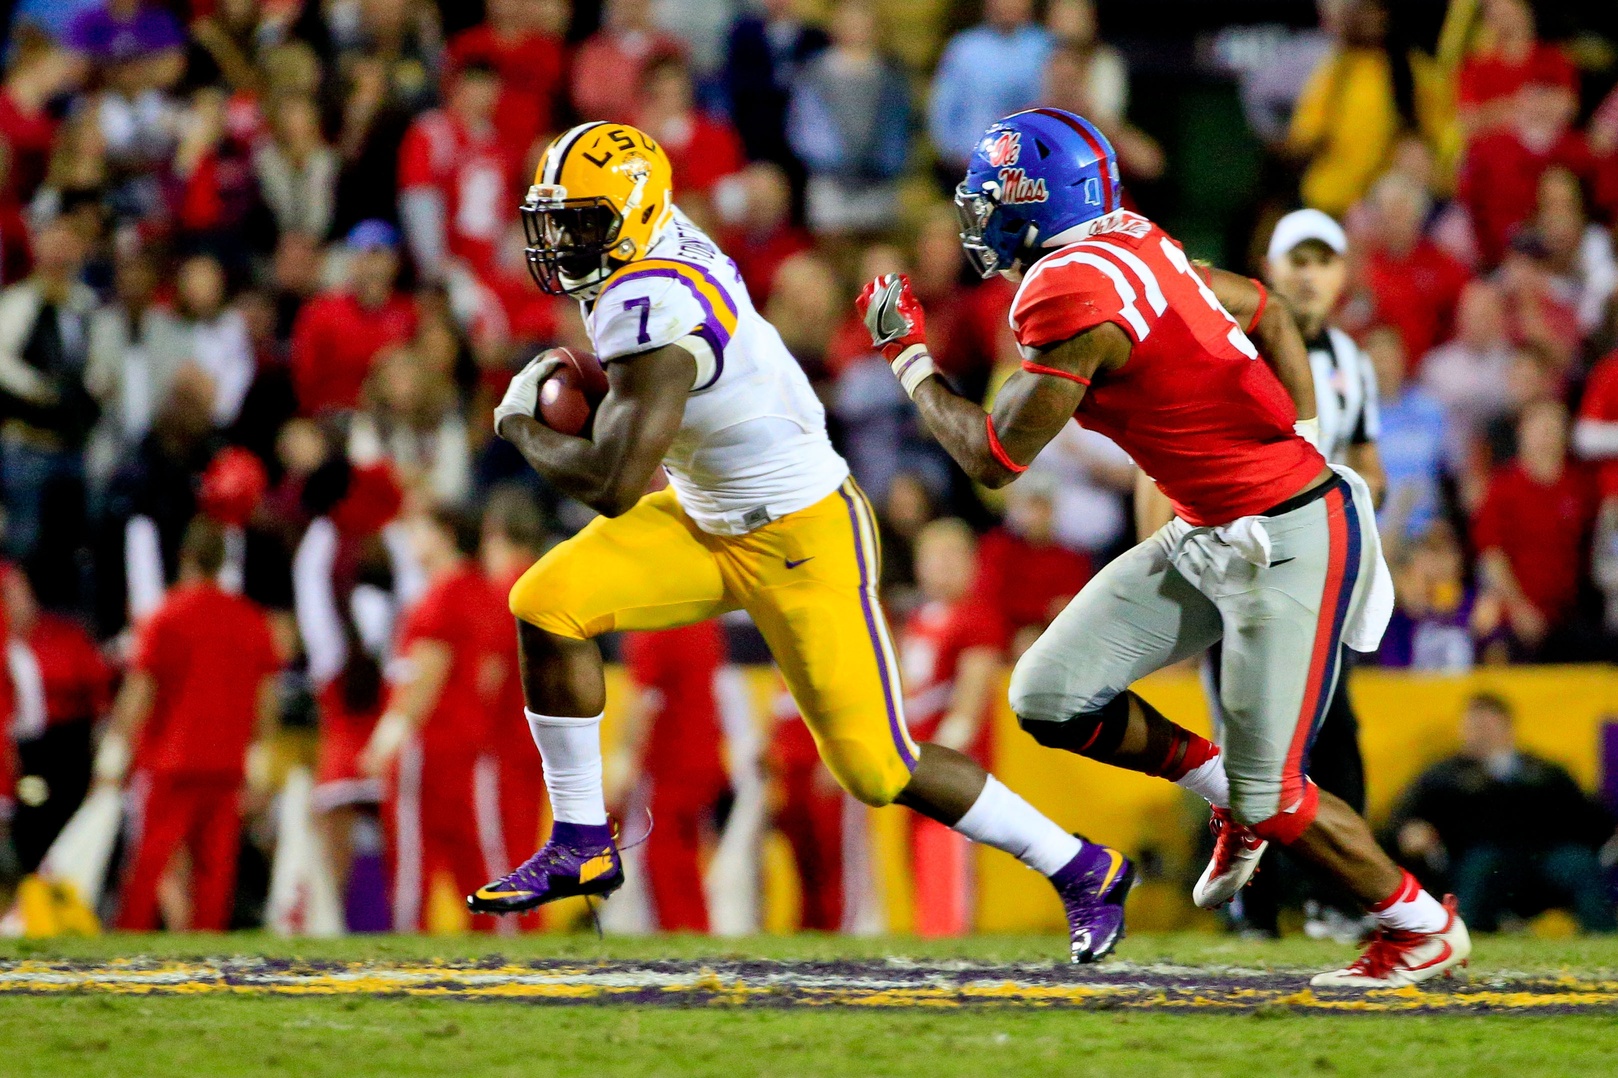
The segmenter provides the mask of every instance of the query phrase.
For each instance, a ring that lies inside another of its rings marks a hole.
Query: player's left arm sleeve
[[[689,388],[696,393],[714,384],[722,372],[724,351],[737,325],[736,310],[728,295],[697,270],[645,270],[611,283],[598,299],[593,317],[593,346],[602,364],[673,345],[691,354],[696,366],[695,380]]]

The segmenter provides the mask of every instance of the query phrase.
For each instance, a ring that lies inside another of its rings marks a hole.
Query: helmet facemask
[[[959,235],[964,252],[976,272],[984,279],[1015,269],[1027,249],[1033,246],[1037,230],[1030,224],[1012,217],[1009,209],[997,201],[998,182],[990,180],[983,183],[981,190],[971,190],[965,180],[957,187],[954,202],[961,227]]]
[[[531,186],[520,211],[527,242],[525,253],[530,274],[541,290],[550,295],[579,295],[598,287],[614,271],[613,260],[633,257],[633,243],[618,240],[622,219],[608,198],[566,198],[566,189],[552,184]]]

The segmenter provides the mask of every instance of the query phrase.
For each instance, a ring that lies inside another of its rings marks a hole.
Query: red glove
[[[856,308],[871,335],[872,342],[889,362],[908,394],[913,396],[917,386],[936,371],[925,344],[924,310],[912,291],[908,276],[889,274],[874,279],[863,288],[855,300]]]

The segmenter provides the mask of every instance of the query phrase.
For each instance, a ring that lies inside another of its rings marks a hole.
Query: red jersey
[[[1421,240],[1403,257],[1382,249],[1371,250],[1364,260],[1362,272],[1374,303],[1376,321],[1396,327],[1402,337],[1411,370],[1430,350],[1451,336],[1455,310],[1461,293],[1471,276],[1466,266],[1425,238]]]
[[[501,90],[494,114],[494,127],[505,146],[508,160],[517,165],[526,158],[531,146],[542,133],[553,129],[554,111],[563,94],[566,72],[566,45],[559,36],[538,31],[506,37],[487,24],[469,28],[450,39],[446,51],[452,68],[475,62],[486,64],[500,74]]]
[[[1588,542],[1597,507],[1590,473],[1570,460],[1557,481],[1549,486],[1538,483],[1516,461],[1499,468],[1491,479],[1483,503],[1473,520],[1473,544],[1479,552],[1497,548],[1505,555],[1526,598],[1553,624],[1571,612],[1577,599],[1580,579],[1587,561]]]
[[[151,713],[144,727],[138,757],[141,767],[162,775],[241,780],[245,753],[255,732],[259,694],[264,681],[280,667],[266,615],[257,605],[208,581],[177,585],[139,630],[132,667],[153,677],[156,691]]]
[[[396,655],[406,660],[415,642],[426,640],[447,645],[451,652],[451,666],[438,700],[419,732],[425,759],[469,761],[492,748],[494,702],[504,676],[500,635],[510,630],[509,618],[491,618],[491,609],[499,599],[489,582],[469,563],[464,562],[434,581],[405,616],[398,633]]]
[[[448,110],[431,110],[413,120],[400,147],[398,182],[401,193],[417,188],[432,188],[443,198],[446,253],[467,262],[481,277],[489,273],[494,263],[496,246],[503,238],[508,224],[514,217],[516,200],[512,198],[510,178],[515,169],[494,125],[482,132],[473,132]]]
[[[1587,184],[1594,178],[1596,164],[1582,135],[1575,131],[1565,133],[1549,147],[1533,147],[1524,142],[1514,130],[1504,129],[1479,137],[1469,147],[1461,165],[1457,185],[1457,197],[1471,215],[1482,260],[1488,267],[1499,263],[1514,229],[1534,213],[1540,176],[1552,165],[1564,166]]]
[[[1511,61],[1493,52],[1472,54],[1463,61],[1458,74],[1458,101],[1464,105],[1477,105],[1512,96],[1523,86],[1531,83],[1559,86],[1576,93],[1578,89],[1578,72],[1566,55],[1558,46],[1537,42],[1520,62]]]
[[[999,652],[1004,648],[1007,632],[996,610],[981,600],[967,599],[953,603],[929,602],[922,605],[907,620],[900,635],[899,656],[906,691],[905,708],[907,724],[916,741],[927,741],[936,736],[939,723],[949,713],[955,690],[955,681],[962,655],[971,649],[986,648]],[[966,753],[981,762],[987,761],[993,696],[985,705],[984,721]]]
[[[493,711],[493,739],[496,752],[507,765],[531,770],[536,786],[540,776],[540,760],[525,716],[526,702],[522,686],[520,657],[517,634],[513,628],[506,598],[521,574],[509,578],[489,581],[489,599],[499,608],[490,610],[492,624],[502,628],[494,636],[502,659],[502,676]],[[522,791],[506,790],[514,797]]]
[[[1056,612],[1076,595],[1092,575],[1091,561],[1086,555],[1054,543],[1035,545],[1003,527],[991,530],[980,541],[975,591],[981,599],[992,607],[999,621],[1013,631],[1029,626],[1045,627],[1054,617]]]
[[[1579,419],[1618,424],[1618,352],[1613,352],[1595,364],[1588,379],[1580,408]],[[1599,490],[1603,499],[1618,496],[1618,457],[1609,457],[1599,462],[1596,467]]]
[[[1047,255],[1027,272],[1013,301],[1010,323],[1019,345],[1028,350],[1049,347],[1105,322],[1117,324],[1134,343],[1128,362],[1117,371],[1098,371],[1075,416],[1083,426],[1108,436],[1130,454],[1172,502],[1177,515],[1195,526],[1215,526],[1262,511],[1299,493],[1326,465],[1321,455],[1292,429],[1297,413],[1284,388],[1243,331],[1194,270],[1179,244],[1146,218],[1124,211],[1086,238]]]
[[[644,755],[646,772],[655,778],[662,775],[671,780],[721,772],[721,732],[714,680],[726,660],[726,644],[719,623],[710,620],[681,628],[649,632],[628,632],[623,639],[623,652],[630,676],[640,687],[658,692],[662,702],[651,724]]]
[[[375,311],[362,306],[354,296],[341,290],[317,296],[304,304],[295,321],[291,342],[290,371],[301,415],[314,415],[329,409],[349,410],[357,407],[362,389],[376,355],[388,346],[407,340],[415,331],[417,314],[413,298],[402,294],[393,295]]]
[[[47,725],[87,719],[96,720],[106,713],[111,701],[112,672],[90,635],[78,621],[49,612],[41,612],[26,642],[38,665],[43,691]]]

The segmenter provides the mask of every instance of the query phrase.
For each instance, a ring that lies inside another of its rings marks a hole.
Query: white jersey
[[[682,424],[662,463],[683,508],[704,532],[722,535],[740,535],[829,496],[847,477],[850,469],[828,441],[823,408],[803,372],[775,329],[755,309],[733,262],[677,209],[672,223],[644,259],[628,264],[608,279],[593,302],[585,303],[585,324],[602,364],[676,343],[695,356],[697,371]]]
[[[1377,442],[1380,434],[1377,385],[1372,362],[1347,333],[1334,327],[1306,343],[1313,375],[1321,437],[1321,451],[1331,463],[1343,464],[1350,446]]]

